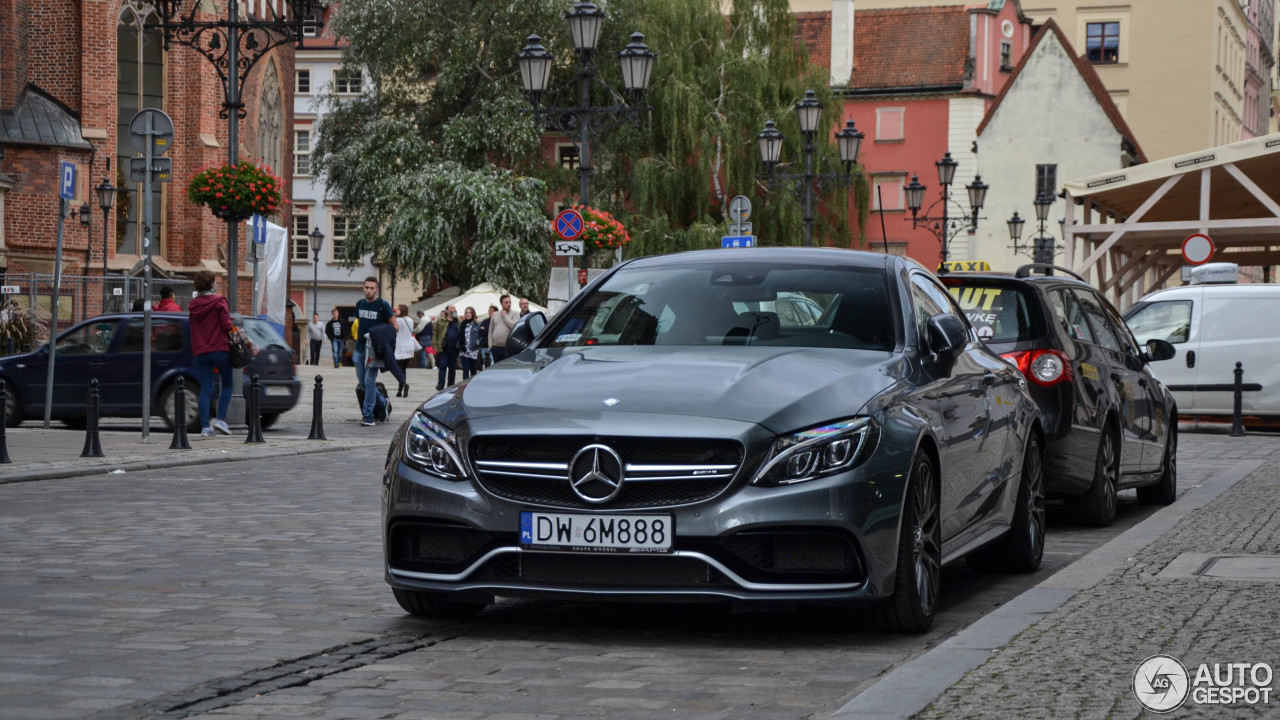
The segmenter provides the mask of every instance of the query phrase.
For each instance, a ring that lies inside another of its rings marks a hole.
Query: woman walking
[[[406,380],[400,384],[397,393],[397,397],[408,397],[409,391],[409,386],[407,382],[407,370],[419,347],[414,335],[414,324],[409,318],[409,309],[407,305],[401,303],[395,310],[395,323],[397,332],[394,356],[395,360]]]
[[[209,270],[195,273],[193,285],[198,294],[188,305],[191,344],[200,387],[198,406],[201,425],[201,437],[214,437],[215,431],[228,435],[232,434],[225,421],[232,394],[232,370],[229,357],[229,333],[234,329],[225,298],[213,292],[215,276]],[[221,389],[215,417],[210,417],[215,370],[220,378]]]
[[[480,347],[480,327],[475,309],[471,307],[467,307],[464,312],[461,329],[463,338],[463,345],[460,357],[464,381],[478,372],[477,360]]]

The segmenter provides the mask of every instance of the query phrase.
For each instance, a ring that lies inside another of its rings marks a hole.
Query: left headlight
[[[459,451],[456,434],[451,430],[419,410],[412,416],[404,437],[404,455],[410,465],[423,472],[450,480],[463,480],[466,475]]]
[[[874,451],[878,437],[878,429],[871,418],[862,417],[829,423],[776,439],[768,457],[752,479],[752,484],[763,486],[780,486],[811,480],[853,468],[865,461]]]

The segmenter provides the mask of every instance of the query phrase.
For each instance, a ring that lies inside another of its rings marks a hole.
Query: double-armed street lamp
[[[1045,226],[1054,202],[1053,197],[1047,193],[1041,192],[1037,196],[1034,202],[1035,213],[1038,224],[1038,231],[1032,246],[1020,245],[1021,236],[1025,221],[1016,212],[1007,222],[1014,253],[1023,252],[1031,248],[1034,263],[1052,264],[1057,248],[1054,238],[1045,232]]]
[[[959,216],[951,216],[949,211],[953,196],[950,190],[959,163],[946,150],[942,159],[935,163],[941,188],[939,199],[920,215],[927,186],[920,183],[916,175],[905,188],[907,204],[912,214],[912,227],[917,228],[923,225],[938,238],[941,248],[941,260],[945,263],[948,259],[950,241],[963,230],[976,230],[979,217],[978,213],[982,209],[989,186],[982,181],[980,175],[976,175],[971,183],[965,186],[968,194],[970,212],[966,214],[961,206]],[[939,216],[930,215],[941,204]]]
[[[109,213],[113,205],[117,189],[111,183],[109,177],[109,165],[108,167],[108,175],[104,176],[102,183],[95,188],[99,207],[103,214],[103,246],[102,269],[102,312],[107,312],[107,278],[108,230],[107,226]]]
[[[636,123],[640,114],[651,108],[638,106],[648,88],[657,54],[643,43],[644,35],[638,32],[631,35],[631,41],[618,55],[622,73],[623,88],[631,104],[593,105],[591,99],[592,84],[600,84],[609,96],[617,95],[598,75],[596,60],[597,46],[605,13],[594,4],[585,1],[576,3],[566,14],[578,60],[577,80],[578,102],[576,106],[561,104],[561,96],[571,92],[573,83],[568,83],[552,92],[545,106],[541,102],[547,93],[554,57],[542,43],[542,38],[536,34],[529,35],[525,46],[517,56],[523,88],[530,100],[535,127],[576,138],[579,147],[580,205],[588,206],[590,195],[589,181],[593,171],[591,141],[593,137],[606,134],[622,122]]]
[[[777,181],[799,182],[804,197],[805,213],[803,218],[805,227],[804,244],[807,248],[812,242],[812,230],[815,220],[813,212],[813,200],[816,184],[818,195],[824,191],[823,183],[829,183],[835,186],[849,186],[852,176],[852,167],[856,162],[865,134],[857,130],[854,120],[847,120],[844,128],[834,134],[844,168],[843,172],[814,173],[813,156],[816,151],[815,139],[818,131],[823,105],[817,99],[814,90],[807,90],[804,99],[795,105],[804,141],[805,173],[774,173],[779,163],[784,136],[777,128],[773,120],[767,121],[764,129],[757,137],[762,162],[766,168],[762,177],[770,188]]]
[[[313,255],[313,295],[312,310],[313,314],[318,312],[318,265],[325,236],[319,228],[315,227],[309,235],[310,241],[310,248]]]

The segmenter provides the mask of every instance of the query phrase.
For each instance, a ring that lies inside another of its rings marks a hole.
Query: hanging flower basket
[[[279,209],[283,201],[281,191],[283,184],[280,179],[270,174],[270,168],[262,168],[247,161],[241,161],[233,165],[225,165],[210,167],[195,175],[188,184],[186,192],[188,197],[193,203],[207,207],[217,216],[237,223],[255,214],[272,215]]]
[[[584,242],[587,252],[598,257],[605,254],[612,255],[612,251],[619,249],[628,243],[631,239],[624,226],[608,212],[588,206],[573,206],[582,215],[584,223],[583,231],[579,238]]]

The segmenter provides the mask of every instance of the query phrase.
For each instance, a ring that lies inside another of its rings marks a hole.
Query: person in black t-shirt
[[[334,308],[332,311],[332,319],[325,324],[325,336],[329,341],[331,346],[334,366],[336,369],[341,365],[346,334],[345,330],[345,326],[340,317],[338,309]]]

